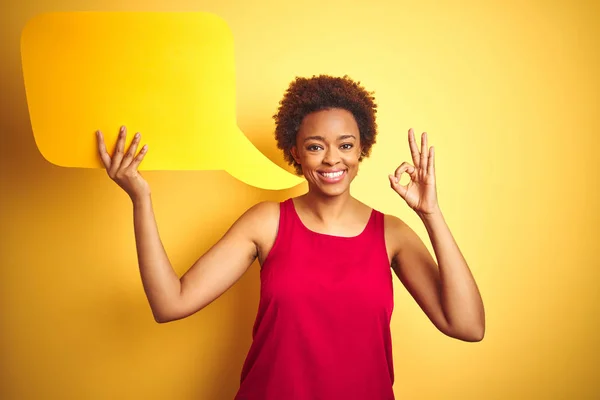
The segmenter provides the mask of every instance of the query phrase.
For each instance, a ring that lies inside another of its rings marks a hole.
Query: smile
[[[341,171],[329,172],[324,172],[318,171],[319,175],[322,177],[324,181],[331,183],[339,181],[345,176],[346,172],[346,170],[339,170]]]

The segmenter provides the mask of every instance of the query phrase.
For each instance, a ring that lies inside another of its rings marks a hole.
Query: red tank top
[[[341,237],[313,232],[304,225],[296,212],[291,198],[280,204],[279,229],[273,246],[262,266],[260,274],[261,286],[259,306],[253,330],[253,341],[242,369],[240,387],[235,400],[392,400],[394,376],[392,356],[390,321],[394,305],[392,276],[385,244],[383,214],[374,209],[363,232],[354,237]]]

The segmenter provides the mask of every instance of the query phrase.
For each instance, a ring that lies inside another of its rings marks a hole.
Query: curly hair
[[[337,108],[344,109],[352,113],[358,125],[362,150],[359,161],[370,155],[371,148],[376,141],[377,128],[376,119],[377,106],[372,92],[367,91],[359,82],[355,82],[347,76],[339,77],[334,77],[327,75],[320,75],[309,78],[297,77],[290,84],[279,104],[278,113],[272,116],[276,123],[275,136],[277,143],[277,147],[283,151],[285,160],[290,164],[294,166],[298,175],[302,175],[301,165],[296,162],[291,154],[291,150],[296,144],[296,135],[305,116],[313,112],[328,109]]]

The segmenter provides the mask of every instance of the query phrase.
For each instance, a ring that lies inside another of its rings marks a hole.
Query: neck
[[[337,196],[326,196],[319,192],[310,190],[307,193],[299,197],[301,204],[305,210],[313,214],[315,217],[324,222],[329,221],[336,220],[345,213],[346,213],[356,200],[350,195],[349,190]]]

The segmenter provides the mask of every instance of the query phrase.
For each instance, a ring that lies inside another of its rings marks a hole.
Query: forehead
[[[340,135],[354,135],[358,140],[359,134],[359,129],[352,113],[346,110],[337,108],[332,108],[311,113],[304,117],[298,132],[298,139],[308,136],[318,135],[325,137],[336,137]]]

